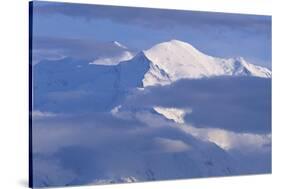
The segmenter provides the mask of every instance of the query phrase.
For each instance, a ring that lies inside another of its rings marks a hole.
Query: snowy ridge
[[[134,57],[133,53],[132,53],[128,51],[125,51],[120,54],[115,56],[109,57],[102,57],[95,60],[89,63],[89,64],[100,65],[107,65],[111,66],[112,65],[116,65],[123,61],[131,60],[130,59]]]
[[[118,65],[120,62],[129,60],[133,58],[134,57],[134,53],[129,50],[126,46],[117,41],[113,41],[109,43],[114,47],[114,48],[119,49],[120,52],[112,54],[108,54],[106,53],[90,62],[89,64],[96,65],[102,65],[109,66]]]
[[[259,66],[254,65],[247,62],[241,57],[237,58],[233,58],[227,59],[214,57],[206,55],[196,49],[191,45],[187,43],[177,40],[171,40],[171,41],[158,44],[147,50],[143,54],[151,61],[150,68],[144,76],[143,81],[143,86],[164,85],[169,84],[180,79],[188,78],[192,79],[196,79],[205,77],[220,76],[254,76],[258,77],[271,78],[271,71],[266,68]]]
[[[156,112],[162,115],[168,119],[175,121],[176,123],[183,124],[184,122],[184,117],[187,113],[191,113],[192,110],[187,110],[176,108],[168,108],[156,106],[156,107],[153,108]]]

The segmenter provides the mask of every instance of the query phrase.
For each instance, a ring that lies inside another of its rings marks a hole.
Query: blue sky
[[[271,69],[271,16],[265,16],[215,13],[187,11],[179,10],[171,10],[136,8],[93,5],[58,3],[44,2],[36,1],[34,4],[34,25],[33,29],[35,46],[34,44],[34,50],[41,53],[45,56],[60,56],[72,56],[80,58],[91,59],[95,52],[106,49],[106,43],[113,41],[118,41],[137,52],[138,51],[149,48],[157,43],[174,39],[182,40],[191,44],[203,52],[212,56],[225,57],[234,57],[241,56],[252,63],[265,66]]]

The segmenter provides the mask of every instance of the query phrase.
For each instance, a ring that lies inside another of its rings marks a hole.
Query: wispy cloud
[[[99,57],[110,56],[118,55],[119,53],[124,51],[124,49],[116,45],[110,41],[106,42],[102,42],[98,40],[81,38],[65,38],[53,37],[33,36],[33,51],[34,61],[37,62],[44,59],[51,60],[55,60],[60,59],[65,57],[69,57],[86,60],[91,60]]]
[[[153,127],[147,123],[141,121],[146,114],[140,114],[132,119],[120,119],[105,113],[97,113],[85,115],[75,115],[48,117],[39,120],[35,120],[33,130],[34,137],[33,142],[35,165],[34,173],[36,177],[37,186],[43,186],[46,182],[48,186],[72,184],[83,184],[92,183],[92,180],[115,179],[123,177],[133,176],[139,181],[152,179],[155,171],[158,175],[157,179],[167,178],[167,175],[162,175],[163,171],[169,170],[169,179],[191,177],[210,176],[207,171],[213,171],[212,175],[223,175],[249,173],[262,173],[270,171],[271,136],[265,137],[262,135],[244,134],[213,129],[198,129],[194,127],[187,126],[183,127],[176,124],[167,122],[163,116],[162,118],[148,111],[145,113],[150,115],[150,123],[158,124],[158,127]],[[194,171],[191,175],[184,172],[177,167],[182,166],[183,161],[185,167]],[[256,162],[256,166],[248,166],[249,162]],[[218,168],[222,173],[215,172]],[[62,177],[58,182],[57,176]]]

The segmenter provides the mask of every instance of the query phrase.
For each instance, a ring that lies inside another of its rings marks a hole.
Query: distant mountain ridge
[[[86,61],[67,58],[60,60],[56,60],[42,61],[34,66],[33,74],[34,78],[34,102],[36,107],[45,109],[65,107],[68,104],[58,104],[66,99],[74,99],[81,95],[85,97],[85,104],[90,104],[98,110],[110,109],[120,97],[125,96],[130,89],[143,88],[150,86],[162,85],[166,85],[182,79],[196,79],[223,76],[250,76],[266,78],[271,78],[271,71],[266,68],[248,63],[242,58],[232,58],[228,59],[218,58],[206,55],[196,49],[191,44],[176,40],[160,43],[147,50],[138,53],[134,56],[127,47],[117,42],[113,42],[113,45],[117,45],[121,47],[125,50],[119,55],[112,57],[97,59],[95,63],[90,63]],[[100,98],[109,104],[105,105],[100,103]],[[87,101],[90,95],[93,100],[90,102]],[[123,57],[122,53],[128,54]],[[125,61],[118,61],[128,59]]]

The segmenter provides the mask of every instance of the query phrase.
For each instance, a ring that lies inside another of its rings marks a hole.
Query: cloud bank
[[[126,106],[130,107],[142,107],[149,108],[159,106],[170,108],[191,109],[191,113],[186,115],[184,119],[186,123],[189,123],[199,128],[219,128],[237,132],[262,133],[271,133],[271,79],[264,79],[252,77],[238,77],[234,78],[228,77],[217,77],[219,78],[194,80],[181,80],[171,85],[158,87],[152,87],[140,92],[139,94],[130,96],[124,104],[123,108],[126,109]]]

